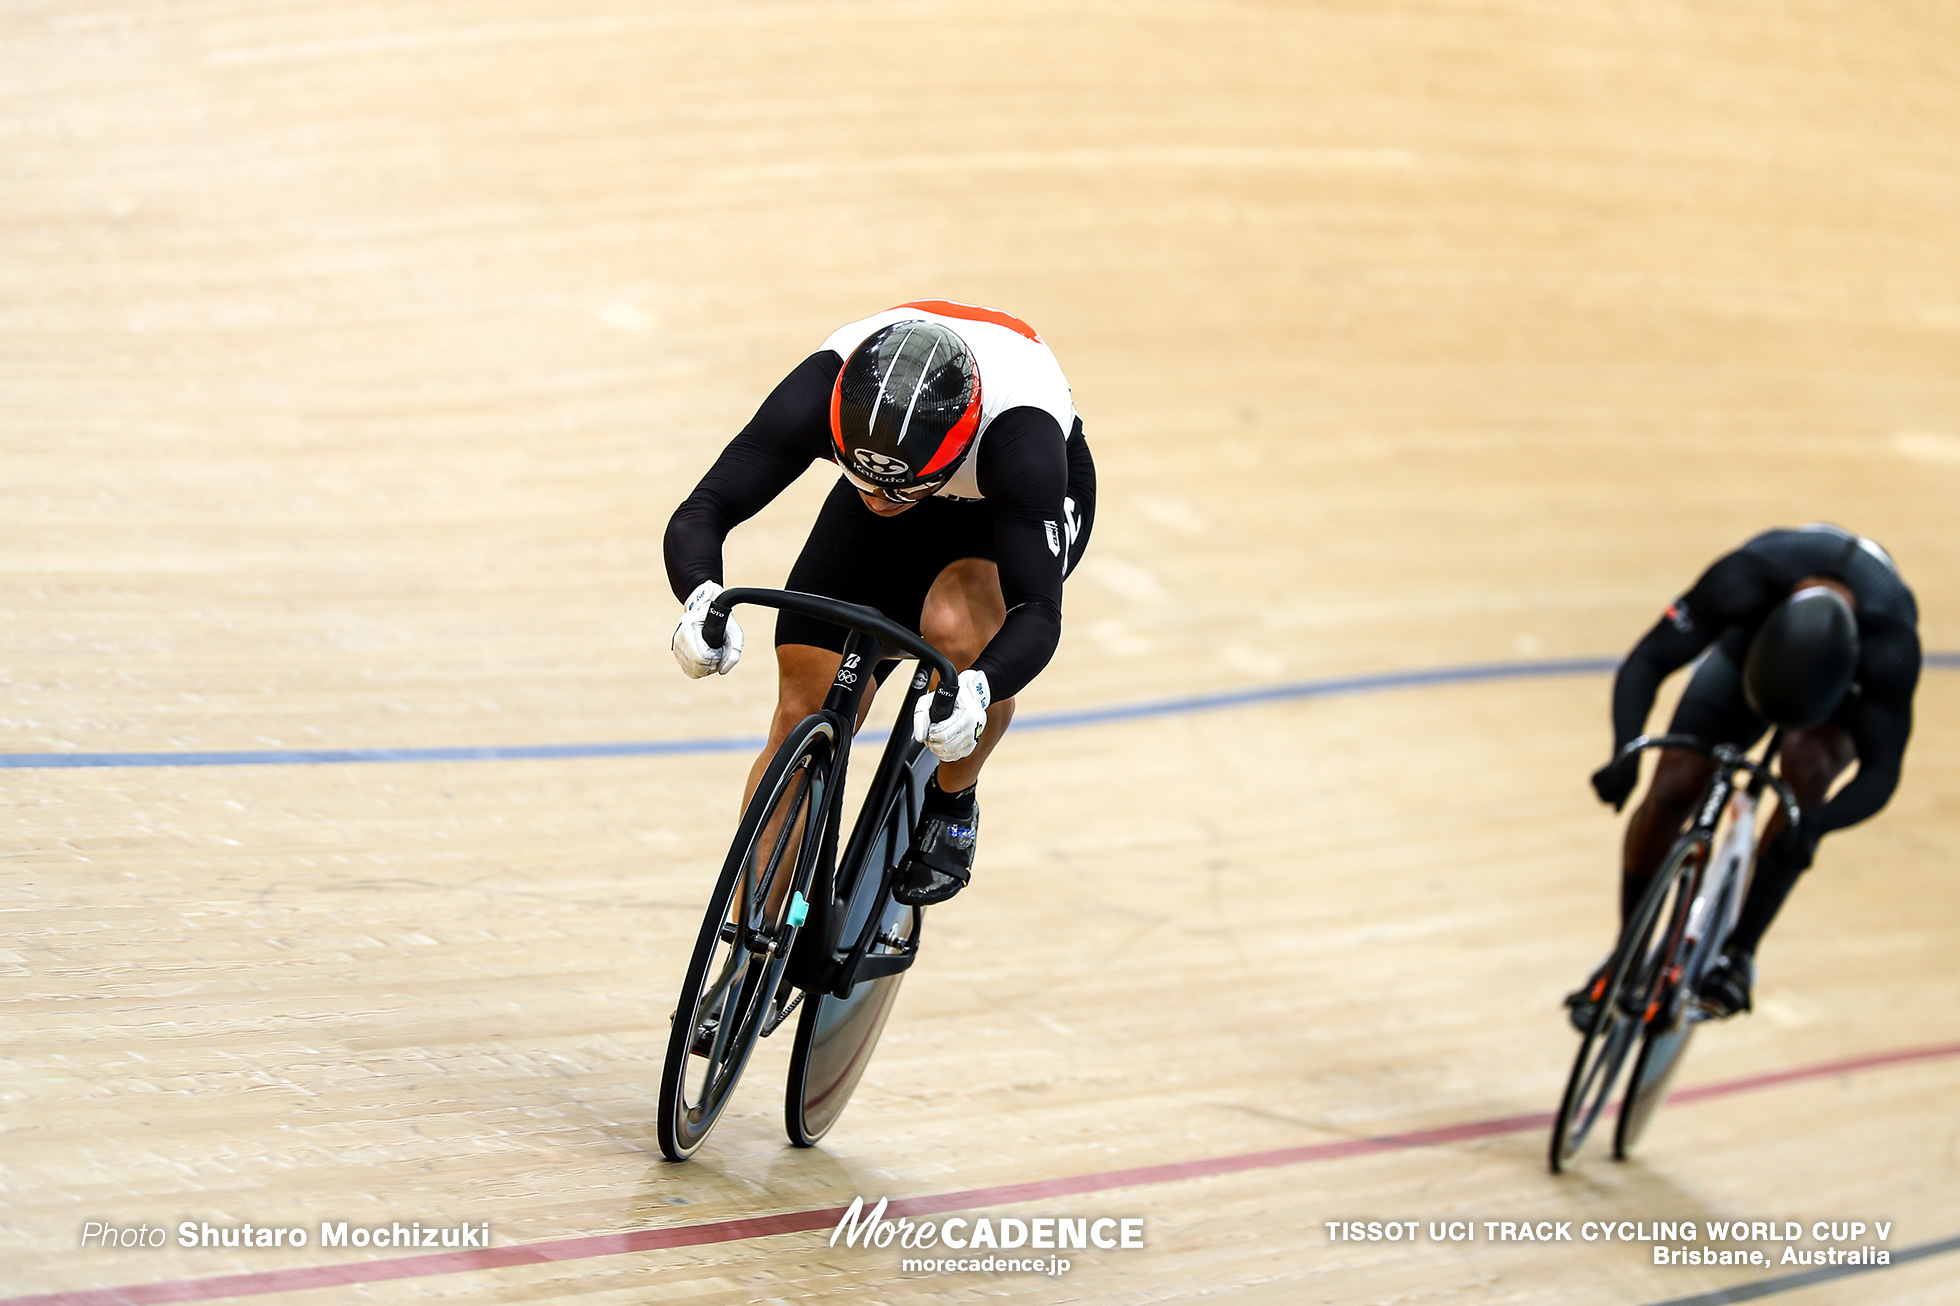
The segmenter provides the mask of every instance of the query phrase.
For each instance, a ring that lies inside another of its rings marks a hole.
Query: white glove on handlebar
[[[724,588],[711,580],[699,585],[686,600],[684,614],[670,639],[670,648],[684,673],[697,680],[712,673],[728,674],[740,661],[744,637],[740,626],[732,616],[728,619],[723,645],[718,649],[708,647],[703,636],[703,627],[707,618],[709,606]]]
[[[930,719],[930,710],[937,693],[922,695],[915,708],[914,738],[928,746],[941,761],[956,762],[968,756],[978,744],[986,725],[986,712],[991,703],[991,693],[985,672],[970,670],[959,673],[954,710],[943,722],[933,723]]]

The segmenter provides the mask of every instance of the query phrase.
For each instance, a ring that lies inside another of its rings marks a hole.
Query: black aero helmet
[[[1837,591],[1820,585],[1799,590],[1772,610],[1753,638],[1744,669],[1744,692],[1751,709],[1775,725],[1796,729],[1812,727],[1828,718],[1850,685],[1857,667],[1859,648],[1856,620],[1849,604]]]
[[[941,484],[952,476],[978,430],[981,408],[978,367],[964,341],[952,329],[924,319],[892,323],[869,336],[846,358],[833,390],[830,413],[834,455],[848,478],[865,493]]]

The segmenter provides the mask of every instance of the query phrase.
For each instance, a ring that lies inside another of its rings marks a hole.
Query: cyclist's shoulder
[[[1860,642],[1858,680],[1867,696],[1897,706],[1909,703],[1916,689],[1923,663],[1923,653],[1916,629],[1900,624],[1888,624],[1866,634]]]
[[[829,399],[842,360],[821,349],[802,360],[766,396],[731,448],[739,456],[751,456],[758,449],[811,459],[829,456]]]
[[[1024,404],[997,415],[973,456],[974,483],[980,497],[1001,501],[1027,499],[1045,504],[1066,488],[1067,474],[1066,435],[1052,410]]]
[[[1863,629],[1886,624],[1916,627],[1918,618],[1916,599],[1889,552],[1879,542],[1831,523],[1818,522],[1795,528],[1776,528],[1753,537],[1737,552],[1748,554],[1791,582],[1807,575],[1825,575],[1841,579],[1852,590]]]
[[[1831,523],[1818,522],[1796,527],[1776,527],[1757,533],[1736,549],[1733,554],[1754,557],[1803,572],[1842,576],[1847,580],[1865,576],[1886,578],[1887,583],[1903,587],[1898,568],[1888,551],[1876,541]]]

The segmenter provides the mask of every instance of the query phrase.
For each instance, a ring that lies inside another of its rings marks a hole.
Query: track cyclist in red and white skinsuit
[[[1066,379],[1048,346],[1028,324],[996,310],[934,299],[902,305],[840,328],[780,383],[672,516],[664,540],[669,581],[686,608],[670,642],[676,659],[691,678],[733,670],[742,652],[742,632],[732,619],[722,649],[708,648],[701,634],[709,604],[723,587],[722,545],[731,529],[760,510],[817,460],[836,462],[842,474],[822,508],[785,587],[870,606],[925,636],[960,669],[956,709],[946,721],[932,725],[920,698],[914,733],[940,760],[893,894],[912,905],[945,901],[969,882],[977,836],[979,771],[1012,718],[1014,696],[1048,663],[1060,639],[1063,583],[1086,549],[1094,516],[1095,472]],[[828,623],[782,611],[775,628],[780,690],[767,744],[751,769],[745,796],[752,793],[775,749],[796,723],[820,707],[840,667],[845,631]],[[880,682],[896,663],[888,659],[874,670]]]

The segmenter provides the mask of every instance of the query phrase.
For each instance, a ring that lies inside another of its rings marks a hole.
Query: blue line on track
[[[765,742],[761,736],[687,740],[598,742],[577,744],[309,750],[243,750],[95,753],[0,753],[0,769],[217,766],[488,761],[686,754],[759,750]]]
[[[1334,696],[1430,685],[1601,673],[1616,670],[1619,659],[1592,658],[1550,661],[1494,663],[1289,683],[1258,688],[1032,716],[1015,722],[1018,730],[1064,728],[1151,717],[1212,711],[1262,703]]]
[[[106,768],[459,762],[679,755],[757,751],[764,743],[760,736],[695,739],[465,747],[290,750],[0,753],[0,769]],[[1284,683],[1260,688],[1163,699],[1107,707],[1031,715],[1017,719],[1016,730],[1061,729],[1154,717],[1224,710],[1250,705],[1436,685],[1607,673],[1617,668],[1618,658],[1587,658],[1543,661],[1491,663]],[[1926,666],[1960,670],[1960,653],[1927,654]]]

